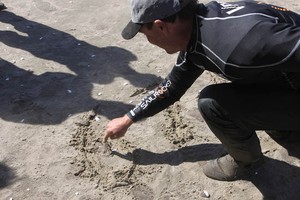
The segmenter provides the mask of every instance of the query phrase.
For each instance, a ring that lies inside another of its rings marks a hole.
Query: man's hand
[[[127,130],[133,122],[127,115],[125,115],[122,117],[113,119],[113,120],[108,123],[106,129],[104,133],[103,142],[105,142],[109,139],[108,138],[112,139],[116,139],[124,136]]]

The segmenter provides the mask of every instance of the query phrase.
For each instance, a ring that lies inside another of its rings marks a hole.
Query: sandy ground
[[[155,116],[132,126],[125,137],[119,140],[109,142],[109,147],[102,144],[101,139],[106,123],[111,119],[122,115],[132,107],[169,72],[177,55],[168,55],[162,50],[147,43],[146,39],[140,35],[130,41],[124,41],[119,34],[129,18],[129,9],[130,1],[90,0],[86,1],[68,0],[36,0],[18,1],[6,0],[7,11],[0,11],[0,116],[0,199],[7,200],[129,200],[133,199],[140,200],[224,199],[231,200],[252,199],[300,199],[300,157],[299,142],[276,142],[263,132],[258,132],[264,153],[267,158],[266,165],[247,180],[231,182],[220,182],[209,179],[202,174],[202,167],[207,161],[215,158],[223,153],[222,145],[209,130],[198,112],[197,105],[197,94],[202,88],[219,80],[207,72],[200,77],[179,102]],[[267,1],[300,12],[299,0]],[[203,197],[203,191],[207,191],[210,197]]]

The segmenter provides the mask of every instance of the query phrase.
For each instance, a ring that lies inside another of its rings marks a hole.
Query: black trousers
[[[211,85],[202,90],[200,94],[198,103],[200,111],[204,119],[211,130],[222,143],[230,155],[236,160],[244,162],[251,162],[262,156],[259,140],[255,132],[257,130],[300,131],[300,91],[282,87],[262,86],[257,86],[237,85],[230,83],[223,84]]]

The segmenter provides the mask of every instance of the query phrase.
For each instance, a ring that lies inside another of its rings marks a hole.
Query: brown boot
[[[204,167],[203,170],[204,174],[208,177],[216,180],[225,181],[232,181],[240,179],[245,177],[250,174],[250,172],[262,165],[263,157],[256,160],[250,163],[245,163],[236,161],[228,154],[224,156],[208,162]]]

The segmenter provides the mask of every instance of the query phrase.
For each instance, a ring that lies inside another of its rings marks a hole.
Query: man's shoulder
[[[279,16],[281,12],[286,12],[289,10],[288,9],[277,6],[270,4],[263,3],[255,1],[248,1],[226,2],[222,2],[212,1],[204,5],[204,8],[200,9],[198,13],[197,14],[208,18],[213,17],[225,18],[228,17],[234,17],[243,15],[260,14],[268,15],[276,17]]]

